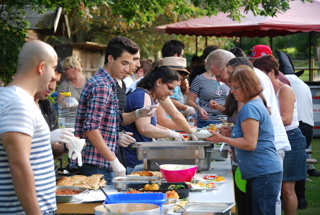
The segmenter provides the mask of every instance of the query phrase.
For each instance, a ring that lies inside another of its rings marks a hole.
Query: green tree
[[[28,27],[28,23],[23,20],[24,13],[23,8],[28,5],[38,11],[60,7],[64,8],[68,12],[81,17],[83,32],[82,39],[90,39],[91,41],[96,39],[96,32],[90,30],[91,28],[90,21],[93,17],[92,12],[102,7],[107,8],[105,11],[100,10],[101,15],[105,13],[109,16],[114,16],[115,22],[111,24],[110,32],[128,32],[128,29],[138,29],[149,27],[155,22],[159,15],[168,15],[165,13],[170,13],[175,20],[179,20],[204,15],[216,15],[219,11],[229,13],[230,18],[237,20],[241,18],[240,8],[243,7],[248,11],[252,11],[258,15],[268,15],[273,16],[277,13],[288,9],[290,0],[231,0],[226,1],[206,0],[147,0],[143,1],[137,0],[120,0],[118,1],[108,0],[31,0],[27,1],[23,0],[0,0],[0,35],[2,39],[0,57],[1,57],[0,68],[0,77],[7,83],[16,70],[17,59],[17,55],[21,46],[24,42],[26,31]],[[105,29],[109,27],[111,23],[102,23],[99,29]],[[263,8],[259,10],[258,6],[261,2]],[[80,38],[79,30],[77,38]],[[145,43],[150,43],[146,39]],[[144,34],[143,37],[148,37]]]

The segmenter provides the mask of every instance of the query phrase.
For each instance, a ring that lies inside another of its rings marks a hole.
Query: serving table
[[[228,180],[223,183],[216,184],[216,188],[212,191],[205,191],[207,192],[199,191],[190,191],[188,199],[191,202],[200,202],[223,203],[235,203],[234,192],[234,188],[233,177],[231,169],[231,161],[229,157],[224,161],[213,161],[211,164],[211,168],[207,171],[202,171],[201,174],[214,174],[221,175]],[[57,203],[57,209],[56,213],[65,214],[94,214],[94,208],[99,205],[101,205],[104,200],[104,194],[99,190],[95,191],[90,191],[89,194],[82,199],[69,203]],[[109,194],[114,194],[119,193],[114,187],[114,185],[105,185],[104,190]],[[134,171],[138,171],[143,168],[143,165],[137,167]],[[232,213],[235,213],[235,206],[231,210]],[[95,196],[95,198],[92,197]]]

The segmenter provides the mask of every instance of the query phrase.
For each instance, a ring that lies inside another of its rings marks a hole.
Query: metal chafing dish
[[[209,141],[160,141],[156,142],[137,142],[132,146],[137,148],[137,156],[138,160],[143,160],[144,168],[146,170],[159,170],[158,164],[184,164],[197,165],[200,167],[199,170],[201,170],[200,161],[205,159],[205,148],[209,148],[212,143]]]
[[[229,215],[232,213],[230,212],[231,208],[236,204],[234,203],[196,203],[194,204],[186,205],[182,211],[181,215]]]

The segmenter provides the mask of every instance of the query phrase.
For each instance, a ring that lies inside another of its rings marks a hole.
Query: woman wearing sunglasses
[[[157,67],[143,78],[138,84],[136,89],[131,93],[127,97],[127,104],[124,112],[131,112],[139,108],[150,105],[158,104],[159,101],[164,101],[167,97],[172,95],[174,89],[177,85],[179,80],[179,74],[165,66],[160,66],[162,67]],[[156,114],[152,117],[143,117],[136,120],[135,122],[124,127],[124,131],[133,133],[133,137],[135,138],[137,142],[151,142],[153,138],[165,138],[169,137],[172,140],[180,141],[184,138],[180,134],[157,125]],[[128,146],[130,147],[124,148],[124,152],[126,160],[127,174],[131,173],[133,169],[137,164],[141,164],[142,162],[137,160],[137,157],[135,148]]]

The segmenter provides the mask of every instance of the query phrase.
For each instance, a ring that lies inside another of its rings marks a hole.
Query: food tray
[[[144,168],[146,170],[159,170],[157,163],[160,165],[163,164],[180,164],[199,165],[200,161],[201,160],[205,159],[205,151],[204,147],[213,144],[209,141],[163,141],[159,142],[137,142],[132,146],[137,148],[137,156],[138,160],[143,160]]]
[[[121,176],[117,177],[112,178],[112,182],[117,190],[126,190],[128,189],[127,186],[130,182],[130,184],[139,183],[159,183],[161,182],[161,178],[160,177],[152,176]]]
[[[236,204],[234,203],[196,203],[192,204],[189,204],[184,207],[186,211],[182,211],[181,215],[195,215],[193,214],[202,215],[229,215],[230,213],[231,208]]]
[[[146,183],[128,184],[127,188],[130,189],[134,189],[138,191],[153,192],[160,192],[165,193],[170,190],[168,188],[168,187],[173,184],[176,185],[182,185],[186,188],[184,189],[175,189],[175,190],[178,194],[180,199],[185,198],[187,198],[189,195],[189,188],[187,184],[183,182],[174,182],[172,183],[161,183],[159,190],[144,190],[144,185],[145,187]]]
[[[88,193],[88,189],[80,187],[70,186],[56,186],[56,190],[61,189],[63,190],[66,189],[72,190],[81,191],[81,193],[72,195],[56,195],[56,201],[59,203],[63,203],[70,202],[76,199],[79,195],[83,194]]]

